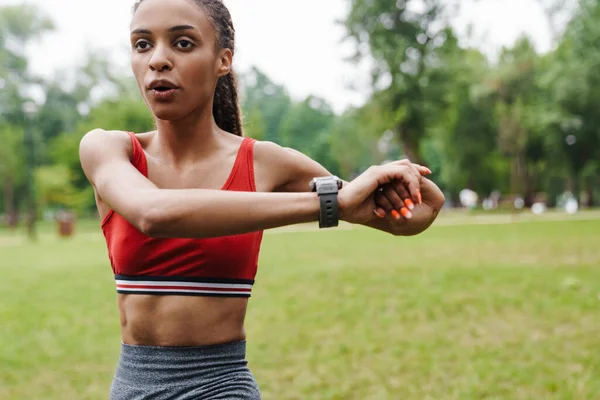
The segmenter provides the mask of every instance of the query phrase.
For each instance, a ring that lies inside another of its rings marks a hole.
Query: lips
[[[177,92],[179,91],[179,87],[172,82],[165,80],[154,80],[148,85],[148,89],[150,93],[156,100],[161,101],[167,101],[172,100]]]
[[[154,80],[148,85],[148,89],[150,90],[163,91],[174,90],[178,89],[178,86],[171,82],[167,80]]]

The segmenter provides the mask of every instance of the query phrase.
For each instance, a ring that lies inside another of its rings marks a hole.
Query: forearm
[[[140,224],[141,230],[150,236],[159,237],[172,237],[199,238],[225,236],[251,232],[300,223],[317,221],[319,214],[319,199],[315,193],[262,193],[207,190],[164,190],[158,189],[147,194],[146,210],[144,218]]]

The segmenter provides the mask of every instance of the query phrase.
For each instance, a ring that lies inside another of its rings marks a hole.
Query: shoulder
[[[264,141],[256,141],[254,147],[254,160],[256,168],[263,178],[271,182],[272,191],[306,191],[308,188],[308,182],[315,176],[328,174],[327,170],[317,162],[301,152],[291,148],[284,147],[272,142]]]
[[[121,131],[109,131],[101,129],[95,129],[86,133],[80,141],[79,148],[79,156],[82,167],[86,173],[91,172],[97,167],[107,161],[121,159],[131,159],[133,152],[133,147],[131,137],[127,132]]]
[[[125,149],[131,149],[132,147],[130,135],[124,131],[117,131],[113,130],[109,131],[102,129],[95,129],[86,133],[82,138],[80,142],[80,152],[83,155],[89,151],[97,152],[99,150],[103,148],[110,147],[110,148],[119,147]]]
[[[80,142],[80,154],[84,155],[87,153],[95,153],[106,150],[112,152],[116,151],[120,154],[124,151],[131,157],[133,150],[133,146],[131,134],[134,133],[118,130],[113,130],[95,129],[85,133]],[[155,135],[156,131],[151,132],[141,133],[134,134],[143,147],[145,148]]]

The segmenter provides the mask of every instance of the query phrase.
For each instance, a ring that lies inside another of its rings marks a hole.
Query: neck
[[[187,116],[179,120],[173,121],[156,119],[156,123],[158,130],[157,139],[157,144],[163,157],[174,164],[180,164],[184,163],[188,160],[194,160],[203,155],[210,153],[213,148],[217,145],[218,138],[222,132],[215,122],[212,112],[212,107],[204,107],[201,112],[192,112]]]

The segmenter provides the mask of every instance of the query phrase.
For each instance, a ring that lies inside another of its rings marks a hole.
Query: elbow
[[[167,215],[163,210],[159,209],[150,209],[142,213],[139,220],[138,225],[140,232],[150,237],[157,238],[166,237],[166,229],[168,221]]]

